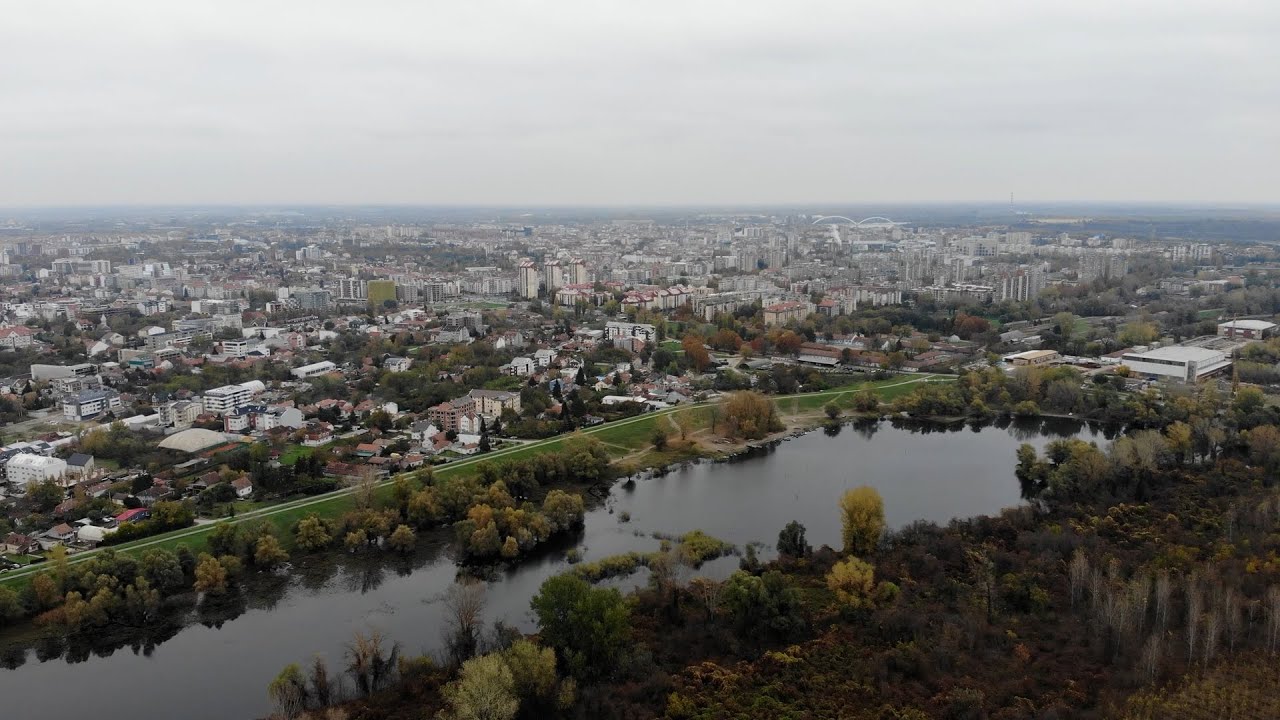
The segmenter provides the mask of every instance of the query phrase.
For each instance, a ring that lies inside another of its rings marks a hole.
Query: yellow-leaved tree
[[[876,489],[868,486],[862,486],[846,491],[840,500],[844,543],[845,551],[860,556],[870,555],[875,551],[885,527],[883,500]]]

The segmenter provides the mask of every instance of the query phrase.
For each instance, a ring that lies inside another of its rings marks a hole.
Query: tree
[[[141,572],[151,585],[162,593],[172,593],[181,588],[185,583],[185,574],[176,553],[160,548],[153,548],[145,552],[141,557]]]
[[[450,707],[447,717],[453,720],[511,720],[519,710],[520,703],[515,691],[515,683],[512,672],[501,656],[493,654],[468,660],[462,667],[459,679],[445,688],[444,695]]]
[[[532,704],[545,705],[553,699],[557,683],[556,656],[551,648],[542,647],[527,639],[522,638],[517,640],[501,654],[503,659],[510,670],[514,681],[514,691],[519,698]]]
[[[783,424],[777,416],[776,408],[768,398],[755,391],[740,391],[728,394],[722,403],[723,413],[730,435],[747,439],[759,439],[770,433],[783,429]]]
[[[266,569],[271,569],[289,560],[289,555],[281,546],[279,541],[273,534],[264,534],[258,538],[254,551],[253,561],[256,566]]]
[[[1261,409],[1265,404],[1265,396],[1259,388],[1253,387],[1244,387],[1237,392],[1233,403],[1233,408],[1235,412],[1241,415],[1248,415]]]
[[[1280,429],[1270,425],[1260,425],[1242,433],[1247,444],[1250,461],[1255,464],[1271,470],[1280,465]]]
[[[594,588],[577,575],[563,574],[551,578],[544,582],[531,604],[538,619],[541,637],[564,659],[571,672],[577,677],[588,677],[607,673],[616,666],[616,661],[627,644],[629,629],[629,610],[620,593],[614,588]]]
[[[692,333],[688,333],[682,340],[681,345],[686,357],[689,361],[691,367],[698,372],[703,372],[711,363],[710,355],[707,350],[701,337]]]
[[[740,633],[747,635],[759,642],[764,636],[787,637],[803,626],[802,604],[798,591],[787,584],[785,576],[775,571],[766,572],[763,576],[756,576],[740,570],[734,572],[725,583],[722,596],[722,603]]]
[[[315,514],[311,513],[299,521],[295,529],[295,546],[305,552],[310,552],[324,548],[330,545],[333,540],[333,536],[325,522]]]
[[[841,603],[854,608],[870,607],[874,590],[874,567],[856,557],[849,557],[844,560],[836,563],[826,577],[827,587],[836,594]]]
[[[8,624],[16,621],[24,615],[24,610],[20,600],[18,594],[9,588],[0,586],[0,624]]]
[[[347,533],[344,539],[344,547],[349,551],[355,552],[363,549],[367,547],[369,542],[367,533],[362,529],[358,529]]]
[[[280,715],[290,719],[298,717],[306,709],[307,695],[307,684],[300,667],[296,664],[288,664],[268,686],[268,695],[275,705]]]
[[[1159,336],[1158,328],[1151,322],[1136,321],[1125,324],[1117,335],[1117,340],[1123,345],[1128,346],[1149,344]]]
[[[207,538],[207,543],[210,553],[217,556],[226,555],[232,555],[239,556],[243,554],[244,541],[240,534],[240,526],[231,522],[221,522],[216,525]]]
[[[36,609],[49,609],[59,604],[62,595],[60,584],[48,573],[37,573],[32,581],[32,589],[36,602]]]
[[[62,487],[55,481],[51,479],[43,481],[30,483],[27,488],[27,496],[37,513],[47,513],[52,510],[67,497]]]
[[[482,614],[485,603],[485,584],[475,580],[465,580],[454,584],[446,591],[443,604],[447,612],[448,625],[445,630],[445,646],[449,661],[456,667],[474,656],[478,648],[482,623]]]
[[[662,427],[655,427],[652,436],[652,441],[654,448],[660,452],[666,449],[668,442],[668,438],[667,434]]]
[[[387,546],[394,551],[404,555],[412,553],[416,545],[416,536],[413,530],[406,525],[400,523],[387,539]]]
[[[330,679],[327,664],[322,656],[316,655],[313,662],[310,677],[310,693],[319,707],[326,707],[330,704],[333,693],[333,685]]]
[[[375,631],[368,635],[358,632],[346,647],[347,671],[352,676],[358,691],[364,697],[381,689],[393,677],[399,655],[399,645],[394,642],[388,650],[383,650],[384,638],[380,632]]]
[[[1075,331],[1076,323],[1076,318],[1074,314],[1068,311],[1058,312],[1054,317],[1054,324],[1059,335],[1065,340],[1070,340]]]
[[[1165,432],[1170,450],[1180,463],[1185,463],[1190,459],[1192,448],[1192,431],[1191,426],[1178,420],[1166,427]]]
[[[211,555],[202,553],[195,571],[195,580],[194,587],[196,591],[212,595],[219,595],[227,592],[228,574],[227,570],[219,560]]]
[[[824,412],[828,419],[832,421],[836,420],[841,414],[841,408],[833,402],[829,402],[824,407]]]
[[[560,490],[551,490],[545,498],[542,507],[542,512],[552,524],[552,532],[558,532],[581,526],[585,513],[583,500],[581,496],[564,492]]]
[[[840,499],[840,505],[842,516],[843,539],[846,552],[864,556],[874,553],[885,527],[883,500],[876,489],[868,486],[863,486],[846,491]]]
[[[809,555],[811,548],[806,539],[806,527],[797,521],[791,521],[780,531],[777,543],[778,552],[782,555],[797,558],[802,558]]]
[[[867,413],[876,412],[879,408],[879,398],[871,390],[861,390],[853,396],[853,409],[860,413]]]

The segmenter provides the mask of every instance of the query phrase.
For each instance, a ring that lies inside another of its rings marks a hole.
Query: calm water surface
[[[178,717],[213,720],[260,717],[270,711],[265,686],[288,662],[308,663],[317,653],[327,659],[332,673],[341,668],[344,645],[355,632],[379,629],[410,653],[434,652],[441,644],[441,595],[456,578],[456,569],[445,548],[435,546],[403,565],[392,562],[310,560],[289,577],[257,579],[240,604],[213,610],[192,610],[188,627],[159,629],[148,639],[132,638],[118,649],[71,647],[61,641],[47,641],[34,648],[10,641],[1,658],[8,669],[0,670],[0,717],[17,720],[89,714],[101,720],[137,720]],[[805,523],[811,544],[840,544],[837,498],[847,488],[864,484],[876,486],[884,498],[887,520],[894,528],[919,519],[944,523],[952,518],[991,513],[1020,502],[1013,455],[1022,441],[1040,447],[1056,437],[1075,435],[1104,442],[1099,431],[1070,421],[1033,421],[1002,426],[904,427],[884,422],[865,427],[813,432],[729,462],[694,464],[661,476],[615,486],[604,505],[588,512],[582,537],[500,574],[488,587],[486,615],[532,631],[528,603],[543,580],[568,568],[563,550],[576,544],[588,560],[631,550],[656,549],[652,533],[677,534],[698,528],[740,546],[759,541],[771,546],[782,526],[793,519]],[[724,558],[705,565],[698,574],[724,576],[737,566],[737,558]],[[616,583],[625,590],[644,580],[639,574]],[[620,522],[621,512],[630,513],[630,522]]]

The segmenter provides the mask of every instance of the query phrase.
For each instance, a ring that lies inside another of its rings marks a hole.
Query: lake
[[[225,607],[190,609],[182,624],[156,629],[147,638],[131,637],[91,647],[44,639],[35,646],[11,641],[1,653],[0,696],[4,717],[21,720],[88,713],[102,720],[139,720],[176,717],[215,720],[262,717],[270,711],[266,685],[288,662],[307,663],[319,653],[335,675],[343,663],[343,648],[355,632],[378,629],[409,653],[433,652],[441,645],[442,593],[456,580],[456,569],[446,547],[437,543],[407,561],[321,558],[299,559],[292,576],[254,578],[243,598]],[[504,572],[489,583],[485,616],[528,630],[535,629],[527,606],[543,580],[570,567],[563,552],[576,545],[587,561],[622,552],[658,548],[652,533],[677,535],[697,528],[738,545],[763,542],[769,558],[779,530],[792,519],[804,523],[812,545],[840,545],[839,495],[848,488],[866,484],[879,488],[891,528],[921,519],[944,523],[953,518],[992,513],[1021,502],[1014,472],[1016,448],[1025,441],[1039,448],[1056,437],[1076,436],[1106,442],[1098,428],[1067,420],[1027,420],[978,427],[880,422],[812,432],[727,461],[699,463],[613,487],[607,499],[587,513],[582,535]],[[714,560],[695,574],[723,577],[737,567],[737,557]],[[612,583],[624,590],[644,581],[643,573]]]

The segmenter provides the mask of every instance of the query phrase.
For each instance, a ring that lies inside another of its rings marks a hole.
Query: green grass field
[[[182,543],[197,553],[203,550],[209,533],[221,522],[268,522],[276,529],[286,547],[292,546],[292,527],[298,520],[312,513],[329,518],[338,518],[355,506],[352,489],[348,488],[318,496],[293,500],[241,513],[231,519],[205,523],[162,535],[113,546],[116,552],[138,554],[150,548],[174,549]],[[713,409],[711,405],[691,405],[641,415],[584,430],[579,433],[600,440],[613,457],[620,458],[650,447],[657,422],[665,423],[672,434],[677,432],[671,417],[678,413],[689,419],[692,430],[708,427]],[[791,415],[818,411],[829,401],[846,408],[851,406],[853,395],[864,389],[872,389],[885,401],[909,392],[920,383],[932,378],[942,381],[949,377],[923,374],[916,376],[903,376],[809,394],[773,398],[781,413]],[[505,462],[556,450],[562,447],[567,435],[545,440],[522,444],[453,462],[433,469],[437,478],[474,476],[479,462]],[[0,581],[1,586],[18,586],[28,583],[32,571],[14,570]],[[668,454],[672,462],[684,458],[680,451],[673,449],[664,454],[656,453],[648,458],[659,463]],[[390,498],[393,481],[388,480],[376,488],[377,498]],[[72,557],[73,564],[86,557],[86,552]],[[289,450],[311,451],[301,446]]]
[[[293,445],[286,449],[280,456],[279,461],[282,465],[286,465],[291,466],[295,464],[301,459],[309,456],[314,452],[314,448],[301,445]]]
[[[29,565],[38,562],[43,559],[39,556],[33,555],[24,555],[6,554],[1,557],[5,560],[22,565]]]

